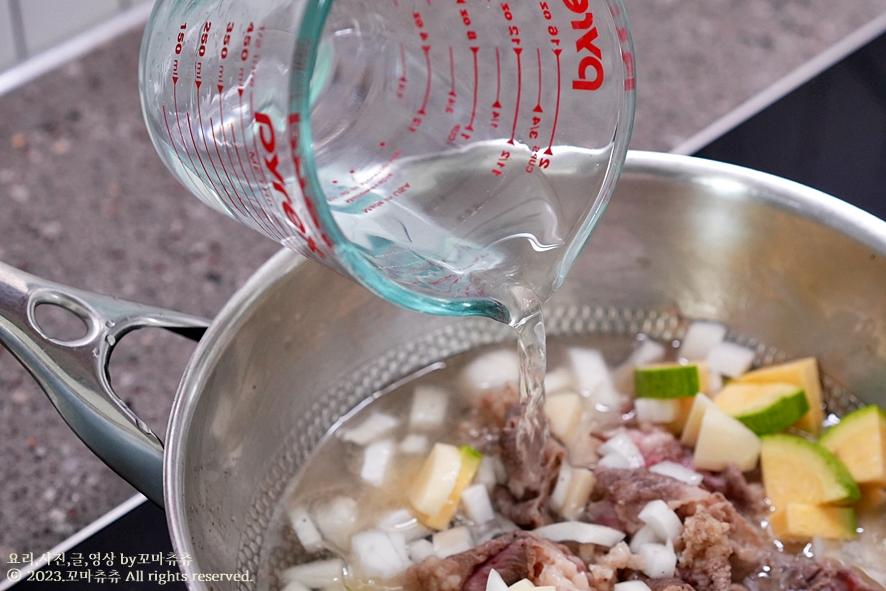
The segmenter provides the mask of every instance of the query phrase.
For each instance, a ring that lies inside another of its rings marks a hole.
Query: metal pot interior
[[[730,339],[756,348],[758,364],[813,354],[820,360],[830,412],[842,413],[863,401],[885,404],[886,352],[886,224],[842,202],[796,184],[752,171],[686,157],[635,152],[630,155],[610,207],[564,285],[546,307],[548,334],[650,334],[661,339],[680,339],[691,318],[720,320],[731,327]],[[481,345],[513,338],[511,329],[485,319],[424,316],[387,304],[357,285],[295,255],[281,252],[260,270],[221,313],[193,357],[178,394],[169,431],[165,467],[167,508],[176,553],[192,555],[193,563],[182,567],[186,573],[252,573],[252,583],[230,583],[232,589],[267,589],[270,566],[279,562],[285,496],[300,466],[331,426],[344,414],[372,394],[438,360]],[[226,583],[211,583],[217,591]]]

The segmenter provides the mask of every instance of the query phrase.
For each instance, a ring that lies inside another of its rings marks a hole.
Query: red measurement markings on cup
[[[276,140],[270,118],[262,119],[263,115],[255,111],[252,94],[250,95],[249,112],[253,114],[253,120],[258,129],[258,133],[254,133],[252,137],[252,146],[255,151],[247,151],[253,174],[259,182],[257,183],[263,196],[264,208],[269,209],[273,208],[275,202],[269,186],[281,193],[285,202],[289,199],[288,193],[285,188],[285,181],[278,169],[280,163],[276,150]],[[269,158],[266,153],[264,157],[260,156],[258,144],[259,137],[265,150],[269,151],[269,145],[275,150]],[[270,143],[266,143],[265,132],[263,126],[266,122],[270,127]],[[284,235],[288,234],[287,230],[282,230]],[[266,171],[270,174],[270,179]]]
[[[221,178],[210,156],[205,133],[203,128],[201,102],[199,94],[202,84],[202,78],[203,62],[198,60],[194,63],[195,69],[196,102],[198,113],[198,120],[206,155],[220,182]],[[211,175],[209,174],[197,145],[193,131],[190,113],[187,116],[189,133],[198,159],[205,173],[205,176],[213,187],[214,190],[220,197],[221,193],[218,188]],[[206,53],[206,48],[212,23],[209,21],[205,21],[201,29],[198,46],[196,52],[198,56],[203,57]],[[222,183],[223,191],[228,197],[228,201],[231,202],[230,195]]]
[[[495,100],[492,105],[492,119],[490,123],[490,127],[497,129],[499,125],[501,110],[502,107],[500,102],[501,86],[501,65],[500,52],[498,46],[495,49],[496,73],[496,95]]]
[[[275,201],[268,185],[272,185],[261,164],[258,145],[258,139],[260,132],[252,134],[252,150],[250,150],[245,127],[247,118],[251,128],[260,126],[255,116],[254,95],[252,91],[255,83],[254,73],[259,59],[262,40],[265,29],[264,25],[256,28],[251,22],[244,36],[243,45],[241,52],[241,61],[246,62],[250,60],[248,82],[248,86],[243,89],[249,88],[248,101],[248,107],[244,110],[243,105],[242,93],[238,92],[240,109],[240,124],[244,147],[255,182],[262,196],[262,203],[260,209],[274,226],[279,229],[276,233],[284,238],[291,236],[291,232],[284,227],[277,216],[272,217],[266,212],[275,210]]]
[[[471,113],[469,122],[461,135],[465,140],[469,140],[474,129],[473,125],[476,117],[477,104],[478,98],[478,56],[479,46],[472,45],[468,47],[472,51],[473,67],[473,92]],[[473,22],[468,8],[459,8],[459,15],[466,30],[466,38],[472,42],[477,41],[478,37],[477,33],[473,28]],[[450,138],[459,131],[459,126],[456,125],[450,135]],[[457,0],[456,5],[464,5],[467,0]]]
[[[203,62],[198,59],[195,63],[195,75],[196,97],[198,121],[200,134],[207,158],[221,187],[221,192],[218,191],[218,187],[206,169],[199,151],[194,140],[195,150],[205,172],[217,194],[224,193],[229,203],[239,210],[242,214],[251,218],[261,226],[257,218],[248,211],[225,166],[220,153],[212,119],[210,118],[210,131],[218,160],[218,167],[208,146],[208,142],[202,109],[202,101],[200,95],[203,83]],[[207,20],[203,25],[199,37],[199,43],[197,49],[197,56],[202,59],[207,55],[210,36],[213,22]],[[194,141],[193,131],[189,113],[188,118],[188,127]],[[213,94],[211,86],[207,85],[209,95]],[[222,178],[222,173],[228,181],[227,185]],[[236,202],[241,203],[238,209]],[[222,172],[218,172],[220,167]]]
[[[293,206],[292,198],[287,188],[285,180],[279,170],[280,163],[277,151],[277,140],[273,122],[267,114],[256,111],[254,116],[258,131],[256,135],[260,138],[263,149],[262,158],[265,167],[272,176],[270,180],[271,184],[281,199],[281,206],[288,220],[292,223],[300,237],[304,240],[310,251],[322,257],[324,254],[308,231],[304,223]],[[294,114],[290,117],[289,124],[298,126],[298,115]],[[300,173],[300,161],[296,165],[299,183],[306,183]],[[298,143],[297,134],[290,141],[290,145]]]
[[[300,116],[297,112],[289,115],[287,130],[289,130],[290,144],[290,150],[299,185],[309,217],[313,225],[313,231],[317,233],[325,245],[331,249],[333,242],[323,230],[317,212],[313,198],[306,190],[308,184],[303,172],[302,160],[299,153],[300,133]],[[325,258],[326,253],[319,248],[309,233],[304,232],[302,236],[309,249],[321,258]],[[292,215],[296,215],[293,209]]]
[[[245,126],[243,95],[246,89],[247,80],[250,86],[254,83],[254,79],[251,75],[247,78],[246,74],[255,27],[254,23],[250,22],[247,26],[241,43],[242,47],[239,54],[241,65],[239,69],[238,84],[238,108],[240,128],[242,144],[245,148],[247,145],[247,137]],[[253,154],[250,154],[247,146],[247,159],[249,163],[249,169],[252,173],[252,182],[261,187],[265,185],[258,182],[258,175],[261,170],[257,165]],[[246,177],[246,169],[243,164],[240,152],[240,150],[236,150],[240,167]]]
[[[235,145],[234,150],[240,163],[240,170],[242,175],[235,173],[232,179],[219,151],[215,135],[215,125],[211,117],[210,124],[219,160],[231,185],[245,209],[248,209],[248,215],[266,232],[272,235],[276,233],[266,212],[262,210],[259,216],[256,205],[259,201],[258,195],[248,182],[248,176],[243,168],[239,153]],[[235,22],[227,22],[218,57],[223,61],[219,65],[218,80],[216,85],[219,95],[219,120],[221,129],[222,139],[231,169],[237,169],[231,151],[232,143],[236,144],[236,134],[233,123],[230,126],[230,141],[229,141],[224,116],[225,64],[223,63],[231,53],[232,35],[236,27]],[[239,191],[234,186],[234,179],[236,179]],[[246,196],[246,203],[241,197],[241,193]]]
[[[444,287],[446,293],[453,293],[453,291],[462,278],[461,276],[451,273],[434,280],[428,281],[428,285],[432,286],[438,292],[444,292]]]
[[[453,47],[448,48],[449,57],[450,73],[451,84],[447,99],[445,110],[446,114],[451,114],[455,112],[454,106],[455,107],[457,96],[456,90],[455,67]]]
[[[630,91],[635,89],[635,74],[632,53],[623,48],[622,55],[625,71],[625,90]],[[618,39],[620,43],[625,44],[630,41],[630,37],[629,33],[625,27],[617,27],[616,30]]]
[[[383,198],[363,208],[363,213],[368,213],[382,206],[396,198],[406,193],[410,188],[410,184],[406,182],[391,193]]]
[[[193,131],[190,112],[186,112],[186,116],[190,139],[194,149],[194,152],[204,172],[203,178],[209,181],[214,193],[221,196],[222,192],[218,188],[216,184],[205,165],[199,149],[198,149]],[[201,27],[200,31],[199,44],[195,54],[202,57],[206,52],[205,45],[208,40],[208,32],[211,28],[211,24],[207,21]],[[203,64],[200,60],[194,62],[194,69],[196,89],[196,100],[199,109],[200,102],[199,92],[202,81],[202,74]],[[177,96],[175,93],[178,85],[174,83],[174,109],[178,114]],[[183,136],[183,146],[187,151],[187,146]],[[230,202],[230,195],[228,194],[228,199]]]
[[[401,72],[402,74],[398,81],[398,87],[396,93],[397,98],[403,98],[407,83],[407,78],[406,74],[407,70],[407,63],[405,45],[401,42],[399,45],[401,61]]]
[[[556,61],[557,78],[556,89],[556,96],[555,109],[551,133],[549,143],[545,153],[548,155],[553,155],[552,148],[554,141],[559,118],[561,95],[562,90],[561,81],[561,66],[560,59],[561,49],[556,49],[554,50]]]
[[[297,181],[298,186],[297,190],[302,199],[293,201],[289,199],[283,203],[283,209],[290,221],[295,224],[301,233],[301,238],[311,252],[321,259],[326,257],[326,248],[331,248],[334,244],[325,231],[318,214],[317,203],[321,203],[324,196],[322,190],[318,191],[319,195],[314,195],[313,186],[308,181],[305,172],[305,168],[300,151],[302,147],[301,134],[301,113],[297,111],[289,114],[286,127],[289,140],[289,152]],[[308,60],[311,48],[308,43],[298,42],[294,53],[293,66],[295,72],[306,72],[308,67]],[[302,204],[307,212],[308,218],[312,224],[309,231],[303,222],[299,227],[299,222],[305,221],[303,217],[299,217],[293,205]],[[316,243],[313,234],[321,239],[320,245]],[[256,46],[261,47],[261,33]]]
[[[556,64],[557,80],[555,86],[556,90],[555,107],[552,125],[552,129],[547,149],[545,151],[545,155],[553,155],[552,148],[559,118],[560,106],[562,89],[561,64],[560,58],[562,51],[560,47],[561,41],[559,36],[560,32],[558,27],[550,24],[547,29],[550,38],[550,42],[556,47],[552,50],[555,56]],[[548,2],[540,2],[539,4],[544,20],[551,21],[553,17],[549,7]],[[530,166],[535,166],[530,157]]]
[[[230,186],[241,206],[241,210],[261,228],[267,232],[274,233],[271,227],[260,219],[251,204],[248,194],[239,176],[235,173],[233,179],[229,171],[229,167],[225,165],[219,146],[219,142],[216,136],[215,122],[211,116],[209,119],[212,138],[219,164]],[[223,60],[229,55],[229,47],[231,39],[231,35],[236,25],[232,22],[228,22],[225,27],[225,31],[222,37],[222,46],[219,52],[219,56],[222,61],[219,66],[216,88],[218,92],[219,120],[222,134],[222,138],[231,168],[235,168],[224,128],[224,91],[225,85]],[[270,220],[265,213],[266,220],[270,223]],[[239,182],[235,183],[234,178],[237,178]],[[256,197],[253,191],[253,197]]]
[[[538,153],[541,149],[541,146],[534,145],[530,147],[531,154],[529,161],[525,169],[527,173],[533,172],[535,168],[547,169],[550,164],[550,158],[539,157]]]
[[[425,115],[431,92],[432,76],[432,67],[430,55],[431,46],[426,43],[429,39],[429,35],[425,29],[425,24],[419,11],[415,11],[413,14],[414,23],[418,30],[420,38],[423,43],[421,47],[425,57],[427,73],[427,78],[425,94],[421,108],[417,112],[418,117],[414,117],[409,127],[409,132],[416,132],[423,121]]]
[[[243,37],[241,50],[239,55],[241,63],[239,70],[238,85],[240,94],[242,95],[244,88],[244,84],[246,80],[246,63],[248,62],[250,55],[250,48],[253,38],[252,34],[255,30],[255,26],[254,23],[250,22],[247,27]]]
[[[450,71],[451,84],[447,99],[447,103],[444,110],[448,114],[454,114],[457,97],[456,86],[454,51],[452,46],[448,48],[449,53]],[[451,129],[446,139],[450,142],[455,142],[458,138],[459,131],[461,130],[461,124],[456,123]]]
[[[185,141],[180,119],[177,115],[178,111],[177,102],[177,85],[179,78],[179,57],[173,58],[171,79],[173,83],[173,113],[176,114],[176,121],[182,145],[191,164],[190,170],[196,170],[196,166],[190,153],[186,148]],[[169,124],[167,110],[164,104],[162,108],[166,128],[169,136],[171,146],[184,169],[189,169],[185,165],[172,134]],[[174,52],[177,57],[182,54],[184,43],[186,37],[187,23],[183,23],[177,35]]]
[[[271,203],[270,194],[266,188],[266,182],[259,182],[258,177],[261,169],[255,161],[256,157],[248,151],[248,142],[243,115],[244,111],[243,95],[246,90],[247,79],[250,86],[254,83],[252,76],[247,77],[247,68],[252,73],[259,54],[252,55],[250,51],[253,45],[253,39],[256,28],[253,22],[248,22],[238,50],[232,50],[234,57],[239,59],[240,66],[238,70],[237,84],[239,123],[241,139],[237,140],[237,130],[232,122],[230,126],[232,140],[237,160],[237,164],[243,175],[236,175],[245,180],[246,186],[250,186],[252,195],[256,205],[255,209],[260,212],[265,221],[262,227],[269,227],[269,234],[284,237],[289,233],[282,228],[277,220],[271,218],[262,203]],[[242,150],[246,150],[246,155],[249,166],[243,164]],[[248,64],[250,58],[254,59],[252,65]],[[261,197],[255,192],[257,186]]]
[[[495,164],[491,171],[495,176],[501,176],[502,172],[511,156],[510,152],[506,151],[502,151]]]
[[[631,91],[635,89],[635,76],[632,52],[628,51],[630,40],[630,34],[626,27],[617,25],[622,15],[622,10],[613,4],[610,8],[611,14],[616,23],[616,29],[617,37],[622,46],[622,59],[624,63],[624,69],[625,79],[624,83],[626,91]]]
[[[473,46],[471,48],[473,63],[473,92],[472,105],[469,123],[465,128],[466,131],[473,132],[474,128],[473,126],[476,118],[478,98],[478,85],[479,81],[478,60],[478,55],[479,47]],[[468,133],[462,133],[464,139],[468,140],[472,136]]]
[[[355,185],[339,193],[332,201],[346,197],[344,203],[349,205],[372,193],[380,194],[380,189],[394,178],[394,173],[388,171],[392,163],[402,155],[403,151],[397,151],[369,177]],[[408,181],[395,189],[385,196],[377,199],[362,208],[363,213],[368,213],[375,210],[396,198],[401,196],[412,188]]]
[[[373,174],[355,185],[349,188],[344,189],[330,201],[334,201],[346,196],[345,204],[351,204],[386,183],[394,177],[393,173],[387,173],[384,177],[380,176],[385,173],[390,167],[393,162],[402,156],[403,152],[399,149],[383,163],[378,168]],[[351,194],[359,190],[359,193]]]
[[[541,105],[542,91],[543,87],[542,66],[541,52],[540,47],[536,49],[537,56],[538,78],[538,84],[537,103],[535,107],[533,108],[533,112],[538,113],[543,113],[543,109]]]
[[[508,25],[508,32],[512,44],[516,46],[513,50],[516,56],[517,76],[516,98],[514,112],[511,134],[507,144],[514,145],[515,136],[518,122],[522,91],[522,68],[521,57],[522,51],[520,34],[521,34],[519,27],[515,25]],[[513,15],[508,3],[502,3],[501,7],[505,21],[513,21]]]

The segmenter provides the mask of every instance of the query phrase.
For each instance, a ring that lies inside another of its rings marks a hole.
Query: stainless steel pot
[[[193,589],[265,589],[270,583],[269,571],[278,561],[285,492],[302,463],[337,419],[375,391],[439,359],[482,344],[510,339],[511,330],[486,319],[424,316],[392,306],[350,282],[287,251],[270,259],[227,304],[207,331],[191,359],[176,396],[162,460],[162,496],[159,442],[110,390],[105,367],[114,344],[124,332],[149,324],[198,333],[206,323],[198,319],[52,285],[8,267],[0,267],[0,339],[33,374],[74,429],[113,468],[166,508],[175,550],[195,558],[183,573],[250,573],[252,582],[189,582]],[[814,354],[823,368],[829,410],[840,413],[862,401],[886,404],[886,223],[832,197],[788,181],[741,168],[682,156],[631,152],[607,214],[561,289],[547,305],[548,334],[648,332],[665,339],[680,338],[689,318],[710,318],[729,324],[735,338],[757,349],[757,362]],[[74,343],[48,341],[35,326],[33,310],[40,302],[61,305],[86,319],[90,334]]]

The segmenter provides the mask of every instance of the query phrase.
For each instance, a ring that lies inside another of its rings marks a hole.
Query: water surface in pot
[[[404,438],[410,403],[415,387],[460,393],[452,396],[444,424],[424,430],[431,442],[469,443],[483,450],[483,430],[467,433],[473,420],[465,418],[476,405],[476,393],[464,380],[465,367],[488,346],[434,364],[381,391],[352,411],[322,441],[307,464],[289,483],[284,497],[289,499],[285,509],[275,516],[276,539],[267,555],[267,582],[273,590],[282,588],[283,582],[276,576],[282,569],[295,563],[330,558],[338,554],[354,558],[339,549],[350,545],[348,540],[330,543],[327,539],[324,552],[306,553],[287,522],[293,508],[326,507],[340,499],[347,499],[359,507],[359,524],[351,524],[350,532],[375,528],[385,515],[391,516],[404,508],[403,494],[428,451],[428,441],[416,444],[413,438]],[[550,314],[554,338],[550,362],[553,369],[569,366],[569,349],[590,348],[602,353],[608,365],[614,367],[624,360],[640,339],[652,338],[676,349],[690,322],[678,314],[578,307],[560,307]],[[397,441],[395,476],[381,485],[360,485],[365,440],[358,445],[346,435],[368,417],[380,414],[397,417],[399,424],[383,432],[383,439]],[[859,401],[824,375],[823,382],[827,412],[840,415],[860,406]],[[729,340],[754,351],[754,365],[767,365],[785,360],[788,354],[744,335],[730,333]],[[513,523],[501,516],[481,527],[474,524],[460,513],[453,526],[469,525],[475,545],[514,528]],[[605,409],[597,426],[617,427],[622,421],[621,410]],[[849,550],[857,555],[860,549],[877,542],[879,533],[869,531]],[[366,577],[355,573],[356,567],[347,582],[349,589],[366,587]],[[498,356],[498,364],[509,365],[507,353],[512,353],[512,345],[490,345],[506,354]],[[818,552],[844,558],[840,550],[819,545]],[[431,335],[428,340],[440,343],[459,339],[450,335]],[[480,337],[485,342],[507,340],[507,333]],[[406,534],[415,537],[430,536],[430,529]],[[762,578],[748,579],[750,588],[765,582]],[[465,343],[448,343],[455,350],[465,349]],[[753,472],[749,478],[759,480],[759,472]],[[793,551],[803,551],[801,544]],[[379,365],[386,368],[384,359]]]

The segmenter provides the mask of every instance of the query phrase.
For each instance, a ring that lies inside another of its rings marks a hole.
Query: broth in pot
[[[880,408],[862,406],[819,375],[815,359],[792,360],[717,323],[696,320],[678,342],[667,331],[625,335],[565,336],[550,342],[543,412],[550,434],[529,464],[519,433],[518,356],[512,346],[495,345],[452,356],[401,381],[356,408],[332,428],[292,484],[280,542],[271,555],[272,589],[364,589],[528,591],[537,587],[570,590],[777,590],[816,588],[884,591],[886,574],[879,558],[886,552],[883,519],[886,503],[886,416]],[[860,438],[873,444],[876,437],[864,466],[848,451]]]

